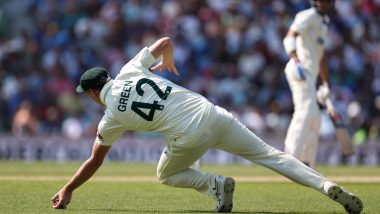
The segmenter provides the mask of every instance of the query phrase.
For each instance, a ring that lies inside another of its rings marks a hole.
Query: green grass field
[[[34,163],[12,162],[0,162],[0,213],[211,213],[214,205],[213,199],[200,194],[193,190],[168,187],[160,184],[155,179],[155,165],[106,162],[94,177],[74,192],[72,201],[67,210],[52,210],[50,199],[70,177],[82,163],[77,162],[63,163],[54,163],[40,162]],[[280,182],[270,179],[282,177],[264,168],[257,166],[222,166],[204,165],[201,170],[237,177],[237,181],[234,200],[234,213],[344,213],[344,209],[338,204],[316,191],[287,181]],[[360,180],[340,183],[353,192],[360,196],[364,203],[363,213],[380,213],[380,182],[376,181],[364,182]],[[356,179],[361,177],[368,178],[378,178],[380,174],[380,167],[340,167],[318,167],[317,170],[328,177],[340,178],[350,176]],[[253,179],[262,176],[266,176],[267,180],[258,182]],[[252,179],[239,182],[239,176]],[[134,176],[135,180],[128,180],[129,176]],[[137,176],[141,176],[147,180],[139,180]]]

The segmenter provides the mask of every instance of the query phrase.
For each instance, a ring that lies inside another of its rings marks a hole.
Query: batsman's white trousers
[[[309,74],[306,77],[306,81],[299,81],[294,79],[291,72],[296,72],[292,66],[287,66],[285,70],[286,75],[292,94],[294,107],[294,111],[290,125],[288,129],[285,141],[285,152],[292,155],[303,162],[307,162],[311,168],[315,168],[318,146],[321,115],[316,98],[316,77]]]
[[[189,188],[193,188],[202,193],[211,195],[215,192],[212,189],[215,183],[215,175],[208,173],[204,173],[189,167],[196,161],[210,148],[217,148],[242,157],[253,162],[266,167],[286,177],[295,182],[305,186],[311,187],[321,192],[325,193],[327,179],[292,156],[284,152],[278,150],[265,143],[224,109],[216,106],[212,108],[209,116],[204,124],[194,133],[176,138],[168,138],[168,143],[162,154],[157,167],[157,173],[160,183],[176,187]]]

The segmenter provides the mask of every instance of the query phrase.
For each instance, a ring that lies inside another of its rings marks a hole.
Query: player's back
[[[124,131],[131,130],[152,131],[164,134],[178,134],[191,132],[196,129],[210,109],[212,105],[207,99],[200,95],[177,85],[168,80],[157,75],[149,71],[144,64],[145,60],[141,52],[135,58],[125,65],[119,75],[102,90],[105,95],[105,99],[107,107],[105,115],[115,121],[122,124]],[[144,53],[147,54],[146,48]]]
[[[199,123],[202,118],[202,114],[207,110],[209,103],[204,97],[178,86],[173,83],[155,75],[141,75],[135,76],[131,75],[124,79],[115,79],[110,92],[113,96],[108,96],[107,105],[107,110],[109,114],[124,125],[127,130],[153,131],[166,134],[172,134],[172,132],[181,132],[185,131],[195,124]]]

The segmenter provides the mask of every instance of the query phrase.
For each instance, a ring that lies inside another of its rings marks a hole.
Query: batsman
[[[60,189],[51,199],[53,203],[53,208],[64,208],[70,203],[73,191],[93,176],[102,163],[108,151],[124,132],[133,130],[156,132],[167,135],[167,144],[163,151],[157,166],[157,173],[158,181],[162,184],[174,187],[190,188],[207,195],[212,196],[215,200],[214,212],[230,212],[233,207],[233,195],[235,188],[235,182],[233,178],[200,171],[189,167],[211,148],[219,149],[239,156],[273,170],[304,186],[310,187],[318,191],[343,205],[346,210],[351,213],[359,213],[363,208],[363,204],[359,198],[321,175],[292,156],[276,149],[267,144],[248,129],[226,110],[209,102],[205,97],[177,85],[166,79],[150,71],[166,69],[178,75],[173,58],[173,46],[170,38],[166,37],[158,40],[150,46],[142,49],[134,58],[124,65],[119,74],[112,80],[105,68],[97,67],[88,70],[81,76],[80,83],[77,88],[78,93],[84,92],[96,102],[106,107],[104,115],[99,124],[91,155],[82,165],[69,182]],[[161,61],[153,65],[158,57]]]
[[[297,13],[283,41],[284,47],[290,58],[285,68],[285,72],[288,83],[291,90],[294,107],[294,111],[285,141],[285,152],[289,153],[310,167],[314,168],[316,163],[321,115],[317,101],[323,104],[330,95],[329,82],[329,77],[326,53],[325,49],[327,37],[329,18],[327,14],[334,6],[334,0],[311,0],[312,7]],[[318,95],[320,95],[317,100],[317,94],[316,85],[319,76],[322,83],[320,87]]]

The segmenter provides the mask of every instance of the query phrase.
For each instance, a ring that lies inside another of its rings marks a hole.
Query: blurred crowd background
[[[175,46],[175,60],[180,76],[165,72],[160,74],[176,83],[205,96],[213,102],[233,112],[244,123],[259,135],[285,135],[293,110],[290,91],[283,71],[288,58],[282,44],[282,40],[297,12],[310,7],[308,0],[159,0],[11,0],[0,0],[0,133],[22,136],[61,134],[71,138],[79,138],[83,136],[94,136],[97,125],[104,109],[84,96],[75,94],[75,88],[82,73],[90,67],[101,66],[109,69],[112,77],[143,47],[151,44],[160,37],[171,36]],[[380,0],[335,0],[335,10],[330,15],[328,51],[332,91],[340,110],[344,115],[356,144],[379,140],[380,113]],[[323,120],[321,134],[334,132],[328,120]]]

